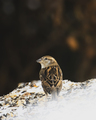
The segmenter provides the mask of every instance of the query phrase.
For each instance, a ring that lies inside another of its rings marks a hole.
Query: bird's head
[[[49,67],[50,66],[54,65],[58,65],[57,61],[52,57],[50,56],[44,56],[42,57],[35,62],[37,62],[41,64],[41,68]]]

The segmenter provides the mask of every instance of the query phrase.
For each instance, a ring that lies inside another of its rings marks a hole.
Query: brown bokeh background
[[[51,55],[57,60],[61,67],[64,74],[64,79],[68,79],[75,82],[84,81],[88,79],[96,77],[96,0],[40,0],[0,0],[0,30],[1,28],[0,37],[0,95],[6,94],[15,89],[19,82],[26,82],[39,79],[39,75],[40,65],[36,63],[37,59],[45,55]]]

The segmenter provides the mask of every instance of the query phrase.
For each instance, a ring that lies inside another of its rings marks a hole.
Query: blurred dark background
[[[64,79],[68,79],[75,82],[84,81],[88,79],[96,77],[96,0],[39,0],[0,0],[0,30],[1,28],[0,37],[0,95],[6,94],[8,93],[17,87],[18,83],[22,82],[26,82],[39,79],[40,64],[36,63],[37,59],[45,55],[50,55],[54,57],[58,62],[64,74]]]

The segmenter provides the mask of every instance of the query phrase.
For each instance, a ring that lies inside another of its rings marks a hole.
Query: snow
[[[86,99],[85,100],[81,99],[73,100],[74,99],[67,101],[66,100],[62,100],[58,102],[54,101],[49,102],[44,105],[40,106],[36,106],[35,108],[28,107],[25,112],[24,114],[24,111],[22,109],[18,109],[18,120],[45,120],[65,120],[63,119],[68,120],[87,120],[85,119],[90,120],[96,120],[96,112],[95,114],[96,109],[95,100],[94,102]],[[17,120],[17,118],[15,119]]]
[[[25,108],[21,107],[23,106],[18,107],[17,111],[15,111],[18,116],[19,117],[12,117],[8,120],[96,120],[96,112],[95,114],[96,108],[96,79],[92,79],[89,85],[85,84],[85,85],[82,89],[80,85],[82,83],[77,83],[78,85],[73,84],[72,87],[68,87],[72,84],[70,81],[68,82],[65,81],[65,83],[58,99],[58,100],[54,101],[56,100],[52,101],[51,99],[47,100],[43,98],[39,98],[42,99],[44,99],[39,101],[37,99],[38,105],[36,106],[29,105]],[[36,92],[40,91],[41,90],[42,92],[41,87],[37,89],[36,88]],[[38,85],[41,85],[40,81],[39,80]],[[35,88],[34,89],[35,91]]]

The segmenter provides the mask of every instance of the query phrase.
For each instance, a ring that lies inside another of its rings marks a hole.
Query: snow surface
[[[63,86],[63,90],[61,91],[60,96],[57,101],[52,101],[51,99],[47,100],[43,98],[40,98],[43,100],[38,101],[37,99],[38,105],[36,106],[29,105],[25,108],[24,108],[21,106],[19,107],[17,111],[15,111],[18,116],[18,117],[11,118],[8,120],[96,120],[96,79],[94,79],[90,86],[87,86],[82,89],[80,88],[82,87],[75,86],[75,87],[68,90],[69,89],[65,90],[64,92],[64,88],[67,86],[68,89],[68,86],[71,82],[65,83],[65,86]],[[37,84],[39,85],[40,84],[40,80]]]

